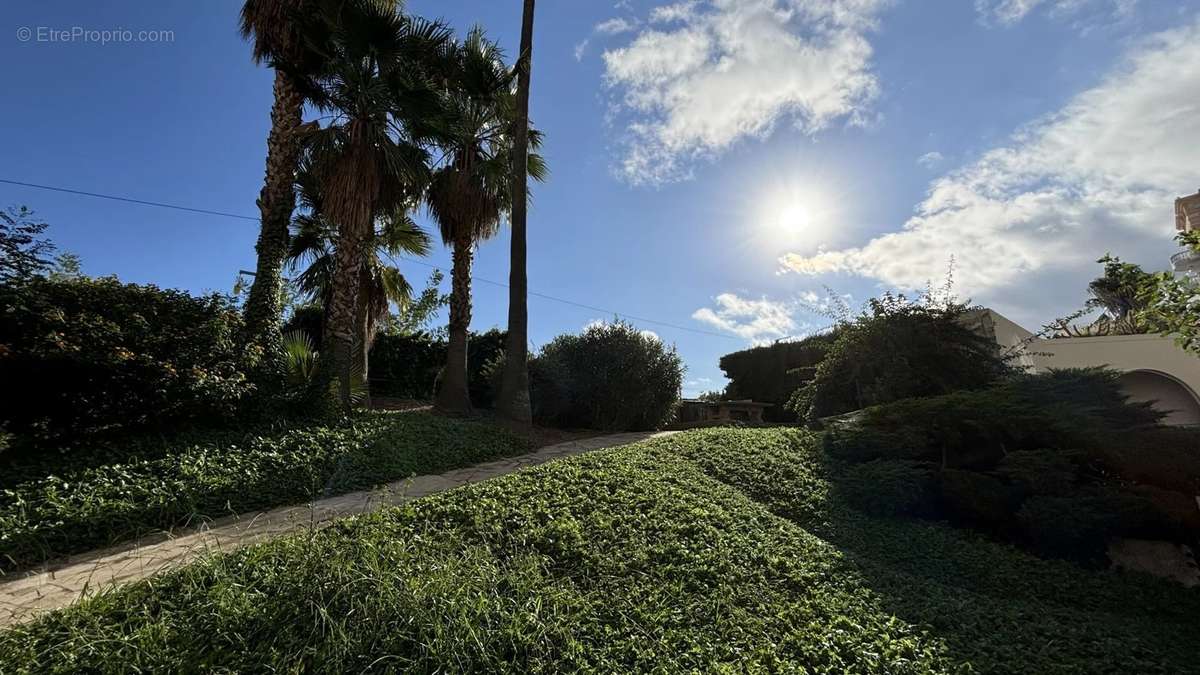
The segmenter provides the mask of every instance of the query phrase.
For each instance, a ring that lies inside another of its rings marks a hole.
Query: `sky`
[[[529,232],[530,330],[533,346],[619,315],[676,346],[687,367],[685,396],[725,386],[717,361],[724,353],[817,331],[832,322],[821,310],[836,296],[856,307],[879,292],[941,286],[952,268],[955,293],[1034,329],[1081,306],[1098,257],[1110,252],[1154,270],[1166,268],[1173,249],[1173,199],[1200,189],[1200,0],[540,0],[537,9],[530,116],[544,134],[550,179],[533,187]],[[6,65],[1,178],[252,216],[262,181],[272,73],[255,63],[236,29],[239,1],[101,0],[85,3],[49,0],[0,6],[0,62]],[[85,273],[200,292],[230,290],[240,269],[254,269],[255,222],[64,194],[0,183],[0,205],[34,208],[59,248],[80,255]],[[520,0],[409,0],[408,12],[445,21],[462,34],[477,23],[514,56],[520,25]],[[507,231],[479,246],[473,327],[482,330],[507,322]],[[401,271],[419,286],[430,267],[401,260]],[[449,269],[449,252],[441,247],[423,263]]]

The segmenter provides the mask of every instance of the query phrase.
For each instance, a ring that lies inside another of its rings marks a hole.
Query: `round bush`
[[[566,428],[590,428],[609,431],[655,430],[670,421],[678,401],[683,378],[684,366],[674,347],[665,345],[657,336],[645,333],[625,322],[592,324],[579,335],[561,335],[546,345],[530,363],[531,399],[535,419],[544,424]]]

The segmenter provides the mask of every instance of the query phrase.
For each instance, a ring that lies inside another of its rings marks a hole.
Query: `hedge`
[[[237,338],[242,322],[229,297],[216,294],[200,297],[152,286],[120,283],[115,277],[57,279],[34,277],[26,281],[0,285],[0,381],[0,425],[19,438],[43,447],[58,446],[98,435],[198,425],[231,419],[240,412],[253,390],[244,373],[251,359]]]

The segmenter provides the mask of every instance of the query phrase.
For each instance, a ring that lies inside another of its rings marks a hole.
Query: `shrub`
[[[1103,555],[1109,537],[1116,532],[1120,521],[1119,506],[1106,496],[1096,494],[1065,497],[1034,496],[1023,503],[1016,517],[1024,533],[1037,548],[1048,553],[1070,557],[1098,559]]]
[[[447,342],[426,332],[409,334],[384,334],[377,337],[370,355],[370,375],[372,395],[424,400],[433,398],[440,372],[445,365]],[[491,407],[494,397],[492,382],[487,371],[489,364],[494,364],[502,352],[506,338],[506,332],[496,329],[480,333],[471,333],[468,340],[468,382],[472,403],[478,407]]]
[[[1069,494],[1074,490],[1079,477],[1082,453],[1075,451],[1062,451],[1044,448],[1035,450],[1017,450],[1005,456],[999,463],[996,473],[1019,486],[1028,494],[1051,496],[1061,496]]]
[[[1148,485],[1191,495],[1200,494],[1200,429],[1171,427],[1162,427],[1108,435],[1101,440],[1096,456],[1106,472],[1119,481]]]
[[[1012,518],[1020,499],[1012,488],[996,478],[979,472],[947,469],[939,473],[939,487],[943,512],[953,520],[996,532],[1010,530],[1012,526]]]
[[[796,413],[784,406],[793,392],[812,379],[816,366],[821,362],[836,335],[831,332],[811,336],[802,340],[778,342],[724,355],[718,365],[730,381],[724,393],[728,399],[749,399],[775,405],[763,411],[766,421],[792,422],[796,419]]]
[[[531,362],[531,400],[535,419],[559,427],[582,427],[612,431],[645,430],[659,428],[671,419],[679,397],[684,368],[675,348],[666,346],[657,336],[645,334],[631,325],[619,322],[590,325],[581,335],[561,335],[545,346]]]
[[[969,324],[969,308],[953,303],[911,302],[902,296],[888,295],[870,301],[866,310],[854,321],[841,325],[832,344],[816,369],[811,381],[795,392],[788,405],[802,418],[812,422],[822,418],[902,399],[941,395],[960,390],[979,389],[1011,372],[995,341],[973,330]]]
[[[849,503],[868,513],[881,516],[924,515],[930,511],[932,496],[932,465],[926,462],[918,462],[907,460],[876,460],[847,467],[838,485]]]
[[[1093,448],[1104,445],[1112,435],[1152,425],[1162,416],[1146,403],[1131,403],[1120,388],[1117,371],[1096,368],[1052,371],[1047,373],[1015,375],[979,391],[962,391],[938,397],[904,400],[865,409],[851,422],[834,427],[828,445],[834,454],[856,461],[884,457],[895,457],[939,461],[950,467],[993,467],[1008,453],[1019,450]]]
[[[243,374],[248,360],[238,339],[241,320],[230,299],[216,294],[200,297],[147,285],[124,284],[113,278],[34,279],[0,287],[0,382],[0,416],[10,432],[46,443],[64,444],[85,435],[220,421],[233,417],[253,389]]]

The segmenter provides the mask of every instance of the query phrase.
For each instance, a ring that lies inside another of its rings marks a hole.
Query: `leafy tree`
[[[1173,337],[1181,348],[1200,355],[1200,278],[1193,274],[1176,276],[1168,271],[1151,276],[1142,286],[1142,300],[1155,321],[1155,327],[1158,332]],[[1194,230],[1178,234],[1177,240],[1181,245],[1200,256],[1200,231]]]
[[[889,293],[870,301],[862,313],[850,323],[839,326],[834,340],[816,370],[813,379],[796,391],[788,405],[802,417],[810,421],[875,405],[908,398],[932,396],[986,386],[1012,371],[998,345],[991,339],[973,331],[968,322],[970,308],[951,299],[937,300],[927,295],[919,301],[911,301],[904,296]]]
[[[473,411],[467,381],[467,344],[471,313],[471,268],[476,244],[497,234],[503,217],[510,212],[513,201],[511,168],[513,164],[512,133],[517,116],[512,84],[514,73],[504,65],[502,51],[477,28],[454,51],[454,78],[444,97],[447,121],[439,142],[447,158],[435,171],[426,195],[427,209],[438,224],[443,241],[452,248],[451,294],[449,312],[449,346],[446,365],[434,408],[444,415],[470,415]],[[538,154],[528,155],[528,174],[540,181],[545,175],[545,165]],[[540,133],[529,131],[529,146],[536,149],[540,144]]]
[[[434,270],[430,275],[422,292],[405,305],[399,307],[397,311],[386,316],[381,331],[390,335],[410,335],[425,331],[435,318],[436,313],[449,302],[449,296],[441,292],[440,287],[445,277],[441,270]]]
[[[52,267],[48,256],[55,250],[54,244],[40,237],[49,225],[33,218],[34,212],[23,205],[18,208],[10,208],[0,212],[0,283],[8,283],[21,279],[27,279]]]
[[[359,283],[354,320],[354,342],[357,352],[355,358],[365,382],[369,373],[368,355],[376,334],[392,303],[396,303],[404,312],[412,302],[412,287],[394,264],[395,257],[402,255],[426,256],[431,248],[431,239],[409,216],[405,205],[395,211],[378,216],[365,244],[359,270]],[[338,245],[338,230],[323,214],[320,186],[311,172],[302,170],[298,176],[300,199],[306,210],[294,219],[294,231],[287,257],[293,271],[301,270],[293,281],[298,291],[310,301],[327,308],[332,294],[336,252]]]
[[[312,77],[305,78],[303,88],[312,104],[330,118],[326,126],[310,130],[304,138],[305,161],[321,194],[321,214],[337,226],[337,239],[318,377],[315,392],[323,397],[326,383],[338,379],[338,402],[343,413],[351,410],[355,326],[362,266],[375,221],[382,214],[393,214],[413,203],[429,180],[429,156],[422,144],[438,111],[428,79],[429,69],[444,50],[451,33],[442,25],[399,14],[377,2],[320,1],[308,21],[323,24],[327,29],[312,32],[328,36],[320,46],[324,66]]]
[[[527,187],[529,106],[533,29],[535,0],[524,0],[517,84],[515,127],[513,133],[512,198],[510,270],[510,282],[507,354],[513,357],[505,360],[496,408],[501,415],[517,422],[530,423],[532,419],[527,361],[528,357],[528,283],[526,266],[527,258]]]

